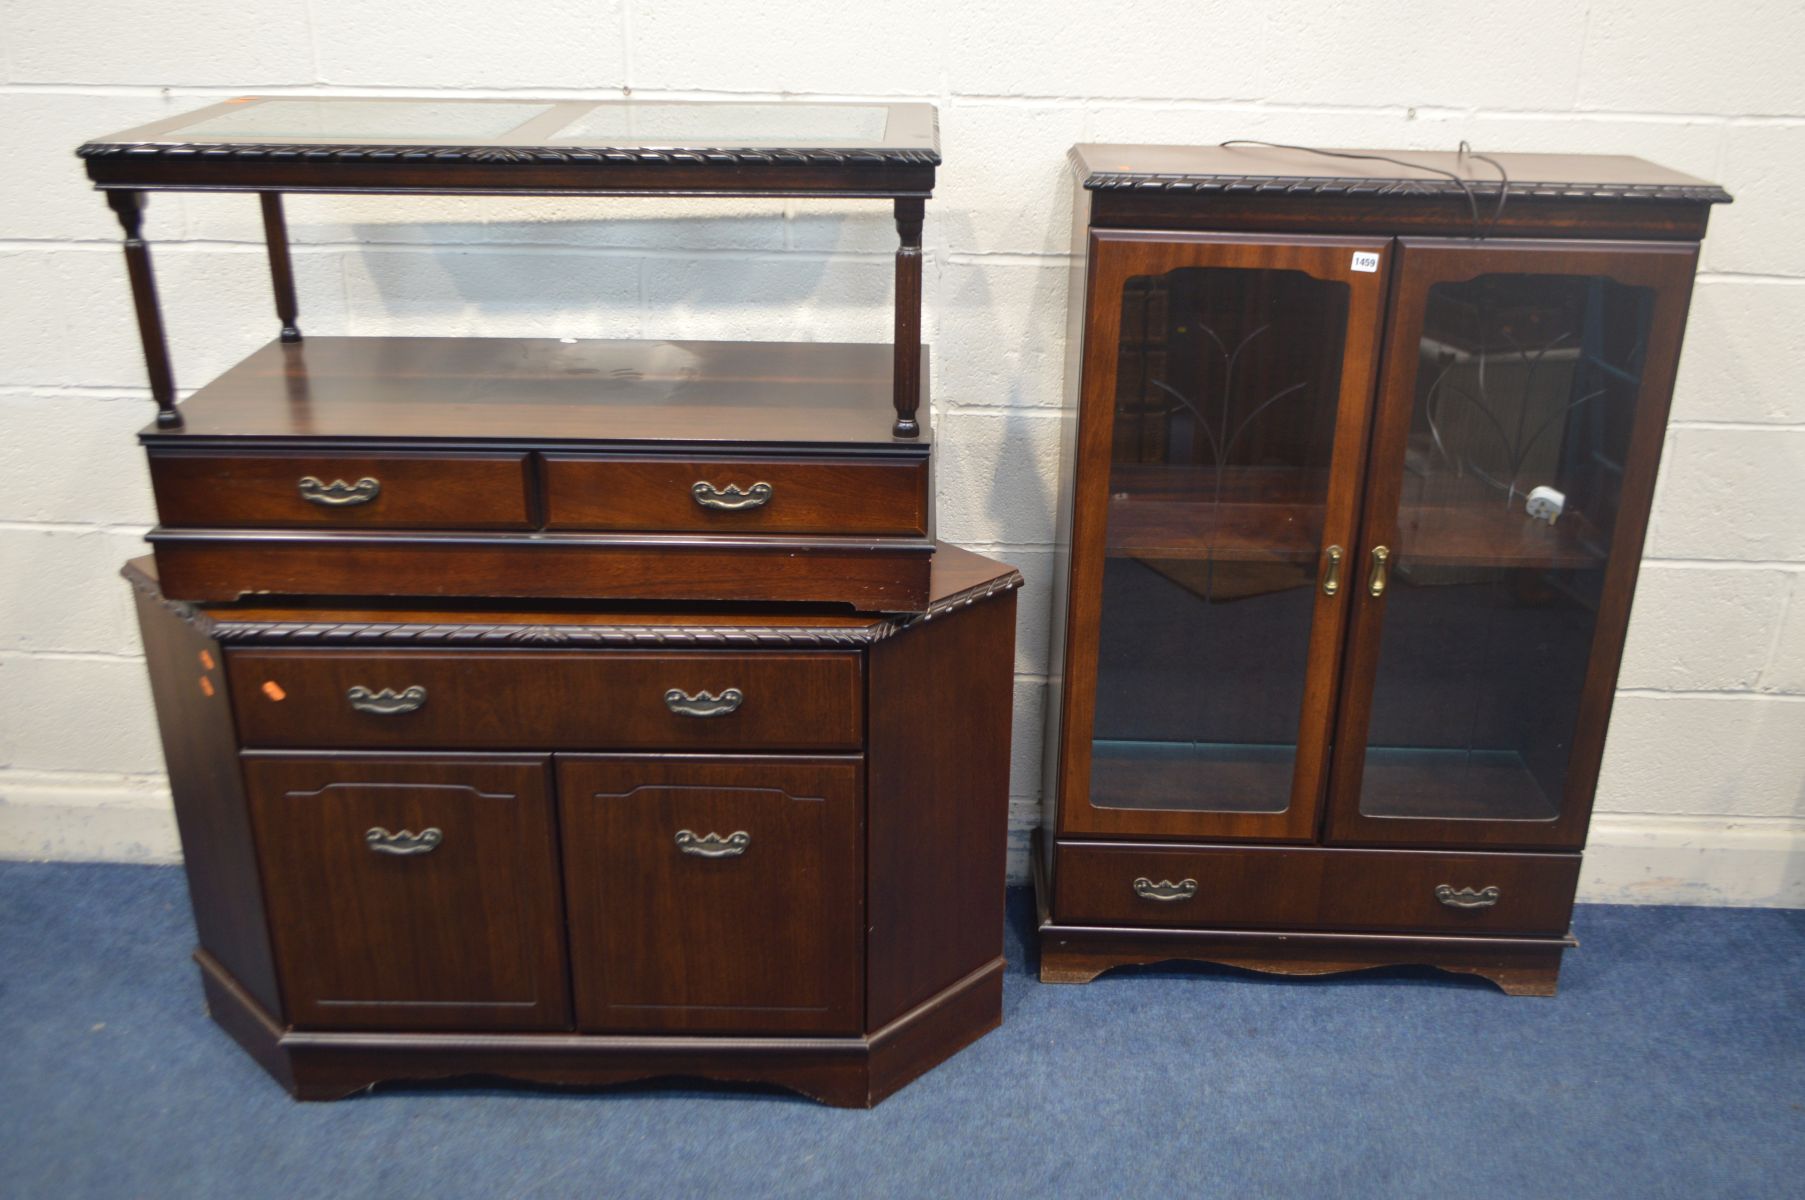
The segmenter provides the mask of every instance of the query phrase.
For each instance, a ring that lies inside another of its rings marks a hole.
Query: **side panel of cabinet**
[[[863,766],[860,758],[750,758],[560,755],[560,810],[577,1025],[584,1032],[794,1033],[855,1034],[863,1031]]]
[[[1648,516],[1696,259],[1692,244],[1405,239],[1400,245],[1369,471],[1334,763],[1329,835],[1337,843],[1576,849],[1584,842]]]
[[[1060,834],[1307,841],[1317,833],[1347,602],[1347,565],[1353,539],[1391,241],[1384,239],[1104,232],[1091,234],[1062,664],[1057,773]]]
[[[547,764],[543,756],[476,757],[245,756],[244,769],[290,1021],[301,1027],[328,1029],[531,1030],[569,1028],[569,1012]]]

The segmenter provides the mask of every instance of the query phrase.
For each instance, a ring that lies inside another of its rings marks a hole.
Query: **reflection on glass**
[[[1615,518],[1654,297],[1651,291],[1593,277],[1500,274],[1433,286],[1427,302],[1378,671],[1373,699],[1360,807],[1368,815],[1552,821],[1559,813]]]
[[[266,100],[174,130],[166,136],[187,140],[370,141],[484,141],[498,138],[549,109],[546,103],[409,102],[335,100]]]
[[[793,104],[732,104],[636,102],[598,106],[552,136],[551,144],[628,145],[651,144],[718,147],[776,146],[803,148],[848,141],[881,142],[886,132],[888,110],[881,106],[840,106]]]
[[[1347,285],[1289,271],[1184,267],[1156,277],[1135,277],[1123,290],[1089,802],[1096,807],[1279,813],[1290,803],[1349,300]]]

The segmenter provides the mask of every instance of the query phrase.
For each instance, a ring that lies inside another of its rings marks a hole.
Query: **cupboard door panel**
[[[1348,570],[1390,242],[1382,239],[1095,233],[1093,237],[1080,421],[1061,757],[1061,832],[1148,836],[1310,839],[1316,832],[1349,578]]]
[[[1333,783],[1332,836],[1348,842],[1577,847],[1583,842],[1641,548],[1696,255],[1695,246],[1618,243],[1476,243],[1424,239],[1403,241],[1368,483],[1351,649]]]
[[[288,1017],[298,1028],[516,1030],[568,1028],[568,1000],[546,764],[544,757],[407,759],[320,756],[246,757],[244,769]]]
[[[577,1027],[589,1032],[859,1033],[862,1025],[863,962],[862,767],[860,759],[559,756],[559,784]]]

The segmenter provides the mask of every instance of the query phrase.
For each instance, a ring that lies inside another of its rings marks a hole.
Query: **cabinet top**
[[[94,182],[104,188],[319,191],[594,193],[893,196],[929,194],[940,158],[936,109],[928,104],[632,101],[253,96],[238,98],[87,142],[78,149]]]
[[[1469,153],[1410,150],[1314,150],[1258,144],[1203,146],[1084,144],[1073,147],[1073,162],[1087,190],[1181,193],[1262,193],[1362,200],[1382,196],[1498,197],[1502,170],[1508,174],[1508,197],[1577,200],[1651,199],[1706,204],[1731,202],[1731,195],[1715,184],[1630,156],[1521,153]]]

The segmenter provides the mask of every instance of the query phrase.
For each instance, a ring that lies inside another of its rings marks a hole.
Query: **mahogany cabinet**
[[[1698,252],[1716,187],[1630,159],[1390,153],[1414,165],[1272,147],[1081,146],[1074,151],[1078,196],[1046,815],[1036,860],[1042,903],[1042,979],[1081,982],[1114,965],[1185,957],[1301,974],[1389,963],[1425,963],[1488,976],[1512,992],[1548,994],[1555,988],[1632,597]]]
[[[299,1098],[335,1099],[384,1080],[486,1075],[574,1085],[673,1075],[779,1084],[836,1105],[871,1105],[999,1024],[1016,570],[944,544],[934,554],[930,604],[901,618],[815,606],[527,609],[494,599],[466,608],[272,599],[200,606],[164,596],[149,558],[130,564],[199,935],[198,961],[212,1016]]]

